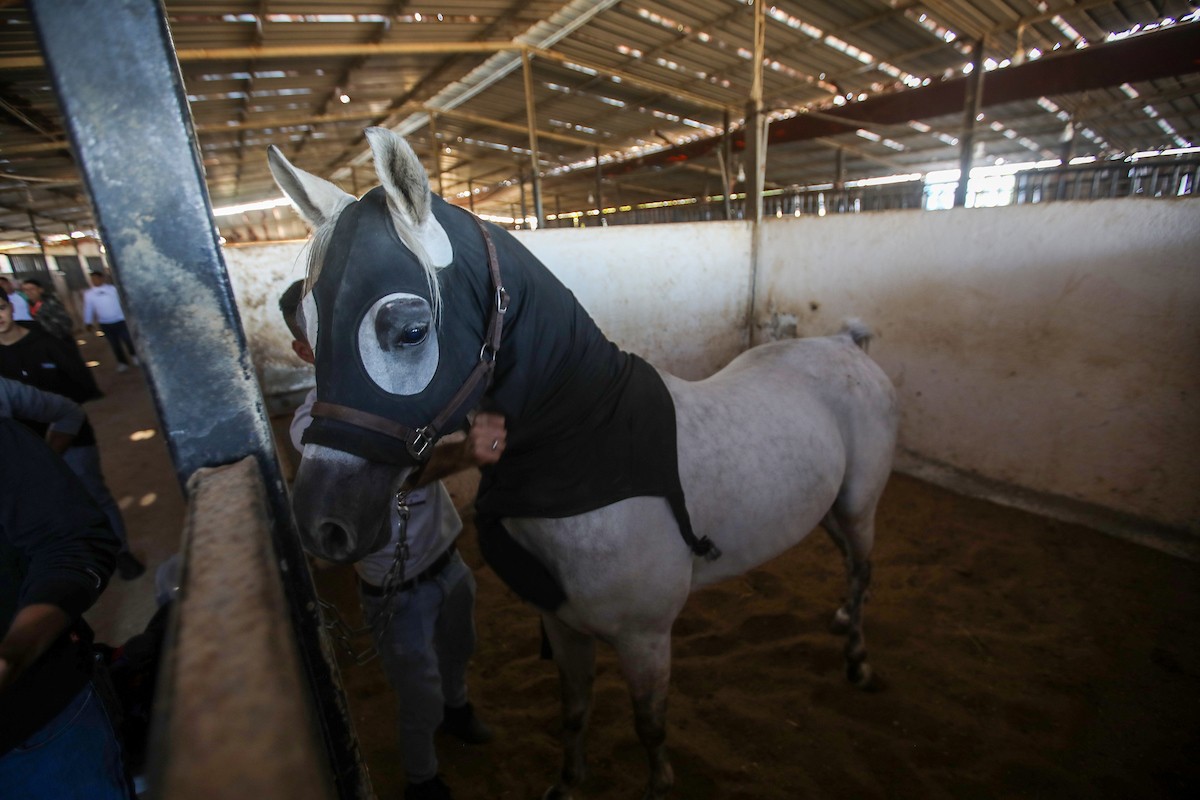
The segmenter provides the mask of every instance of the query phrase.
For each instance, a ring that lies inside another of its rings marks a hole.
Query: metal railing
[[[1009,205],[1073,200],[1089,200],[1128,197],[1174,197],[1198,194],[1197,183],[1200,178],[1200,157],[1099,163],[1025,171],[1016,173]],[[764,218],[926,208],[926,186],[921,179],[887,184],[836,189],[790,189],[769,194],[764,199]],[[727,211],[724,199],[620,210],[603,214],[603,223],[593,214],[577,221],[567,218],[549,221],[548,227],[560,227],[688,222],[745,219],[744,198],[730,200]]]
[[[1197,177],[1200,170],[1200,159],[1187,159],[1125,162],[1098,162],[1092,164],[1027,171],[1017,174],[1012,204],[1041,203],[1068,200],[1088,200],[1127,197],[1164,198],[1196,194]]]

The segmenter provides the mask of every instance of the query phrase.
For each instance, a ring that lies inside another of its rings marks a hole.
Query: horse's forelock
[[[416,258],[424,273],[429,291],[434,326],[438,325],[442,305],[441,292],[437,277],[438,268],[433,263],[427,250],[421,242],[421,232],[409,222],[405,215],[398,213],[389,206],[390,216],[397,234],[406,247],[411,251]],[[437,224],[431,214],[427,219],[432,220]]]

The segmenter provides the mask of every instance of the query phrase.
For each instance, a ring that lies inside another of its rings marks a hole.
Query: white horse
[[[862,633],[862,605],[869,582],[875,511],[890,473],[898,421],[893,388],[884,374],[865,354],[866,328],[852,323],[837,335],[772,343],[749,349],[712,377],[694,383],[660,372],[674,410],[679,485],[687,502],[683,518],[664,496],[629,496],[582,514],[537,517],[500,509],[504,529],[558,581],[565,598],[542,616],[562,681],[564,761],[560,776],[544,797],[568,798],[584,776],[584,739],[591,699],[596,639],[614,647],[633,702],[637,733],[650,761],[645,799],[664,799],[674,780],[664,747],[672,626],[692,590],[747,572],[789,548],[821,523],[844,554],[850,588],[832,623],[847,634],[845,653],[849,680],[863,686],[871,680]],[[309,440],[296,478],[294,507],[306,550],[336,561],[355,561],[381,546],[388,503],[423,455],[427,441],[462,423],[464,402],[474,404],[480,391],[449,400],[477,364],[495,360],[489,395],[509,417],[509,450],[494,469],[536,456],[554,440],[521,434],[549,414],[587,425],[588,415],[556,403],[565,377],[578,371],[570,355],[546,355],[578,330],[557,338],[543,315],[552,307],[584,327],[591,323],[568,292],[511,235],[490,225],[483,236],[465,214],[431,195],[427,176],[408,144],[384,128],[367,130],[382,188],[356,201],[331,183],[293,167],[275,148],[268,154],[278,183],[315,230],[309,258],[309,289],[302,309],[318,356],[317,393],[329,407],[326,432]],[[489,286],[485,255],[493,240],[495,251],[505,289]],[[387,235],[368,229],[371,197],[387,214]],[[703,558],[680,537],[689,516],[694,539],[717,546]],[[489,337],[498,311],[507,308],[502,337]],[[423,427],[440,407],[445,409],[432,429]]]

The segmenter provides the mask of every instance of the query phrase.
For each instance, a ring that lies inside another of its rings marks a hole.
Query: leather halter
[[[326,417],[377,433],[403,443],[409,455],[419,463],[425,463],[431,455],[432,447],[448,422],[462,412],[461,406],[474,396],[481,385],[485,388],[490,384],[501,340],[504,316],[509,306],[509,296],[502,283],[498,259],[494,244],[483,222],[470,212],[463,210],[475,221],[482,235],[487,251],[487,265],[496,300],[490,309],[484,340],[480,350],[479,360],[462,385],[432,422],[422,427],[414,429],[384,417],[342,405],[319,401],[313,404],[312,417]]]

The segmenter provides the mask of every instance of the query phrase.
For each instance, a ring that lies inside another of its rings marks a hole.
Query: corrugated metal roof
[[[647,154],[720,135],[727,117],[735,130],[742,122],[753,79],[753,7],[747,0],[446,0],[442,2],[167,2],[165,6],[198,135],[213,203],[217,208],[279,196],[266,167],[265,148],[275,143],[298,165],[359,193],[375,183],[361,129],[379,123],[405,131],[434,174],[436,149],[445,196],[484,213],[520,215],[522,180],[531,214],[529,142],[519,44],[530,46],[543,192],[546,213],[592,208],[596,202],[595,152],[610,169],[600,188],[607,205],[723,193],[727,188],[718,146],[699,157],[636,160]],[[768,7],[763,87],[765,107],[782,117],[799,112],[846,111],[865,101],[961,76],[975,42],[984,36],[989,68],[1003,69],[1025,58],[1069,58],[1082,43],[1096,47],[1111,35],[1164,36],[1155,29],[1193,25],[1197,2],[1117,0],[778,0]],[[986,108],[976,133],[976,146],[986,163],[1056,158],[1068,120],[1076,125],[1074,153],[1103,156],[1195,142],[1200,138],[1199,76],[1194,67],[1152,79],[1026,99]],[[23,2],[0,7],[0,240],[28,241],[34,224],[44,237],[93,226],[46,70],[39,63],[36,39]],[[772,144],[768,153],[767,186],[803,186],[832,180],[839,147],[846,179],[957,166],[962,111],[913,108],[911,122],[846,128],[827,136]],[[303,234],[287,209],[218,218],[223,235],[234,241]],[[736,177],[742,155],[735,150],[728,175]]]

